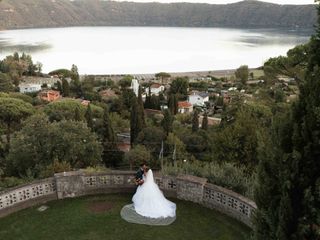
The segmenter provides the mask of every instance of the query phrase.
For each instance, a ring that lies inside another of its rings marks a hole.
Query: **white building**
[[[130,88],[132,89],[136,96],[138,96],[139,88],[139,83],[137,79],[132,79],[131,86]]]
[[[20,93],[29,93],[41,91],[41,84],[30,84],[23,83],[19,84],[19,87]]]
[[[161,91],[162,93],[165,89],[166,88],[162,85],[157,83],[153,83],[150,87],[150,89],[151,95],[155,95],[158,96]],[[149,88],[146,88],[146,93],[149,94]]]
[[[188,96],[188,102],[195,106],[204,106],[205,104],[205,102],[209,102],[209,97],[208,93],[202,92],[192,92],[192,94]]]

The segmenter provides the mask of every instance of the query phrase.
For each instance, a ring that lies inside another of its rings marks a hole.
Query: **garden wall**
[[[134,172],[126,171],[113,171],[97,173],[89,173],[81,171],[68,172],[56,174],[53,178],[44,179],[28,184],[9,189],[0,193],[0,217],[2,217],[19,210],[40,204],[48,201],[89,195],[111,193],[134,193],[136,188],[133,182]],[[251,216],[256,207],[254,202],[238,194],[224,188],[211,184],[207,183],[207,179],[186,175],[176,177],[166,176],[155,174],[155,180],[166,196],[194,202],[209,208],[215,209],[238,220],[252,228]]]

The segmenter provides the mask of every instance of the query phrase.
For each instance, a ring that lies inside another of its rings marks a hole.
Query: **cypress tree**
[[[103,121],[103,132],[102,136],[103,146],[103,152],[102,157],[104,164],[108,167],[114,167],[118,165],[121,161],[123,156],[122,152],[120,152],[117,146],[116,140],[116,136],[113,129],[109,116],[108,110],[106,109],[104,110]]]
[[[70,94],[70,89],[69,84],[67,80],[63,78],[62,83],[62,93],[64,97],[68,97]]]
[[[198,131],[199,127],[199,116],[198,111],[199,110],[195,109],[193,114],[192,123],[192,132],[194,132]]]
[[[173,108],[174,106],[173,110],[175,116],[178,112],[178,99],[176,94],[174,94],[173,101]]]
[[[57,81],[57,89],[62,95],[63,91],[61,81]]]
[[[168,136],[171,131],[172,133],[173,128],[173,124],[174,118],[171,113],[167,108],[164,113],[164,117],[161,123],[164,130],[167,136]]]
[[[207,130],[208,128],[208,116],[206,111],[205,113],[202,120],[202,124],[201,128],[204,130]]]
[[[169,96],[168,103],[168,107],[172,115],[175,115],[175,96],[174,94],[170,94]]]
[[[93,130],[94,125],[93,123],[93,119],[92,112],[90,104],[89,104],[86,110],[85,116],[87,124],[88,127]]]
[[[151,96],[151,84],[148,89],[150,89],[148,91],[148,95],[146,96],[145,105],[144,105],[146,109],[152,109]]]
[[[319,67],[320,63],[320,10],[318,5],[318,25],[316,34],[311,39],[308,65],[305,80],[299,84],[300,94],[299,100],[292,106],[291,113],[287,119],[287,123],[280,128],[279,135],[279,142],[271,144],[271,150],[276,150],[276,154],[267,162],[260,158],[257,193],[255,198],[258,208],[256,217],[255,232],[256,239],[274,239],[289,240],[312,239],[320,239],[320,233],[319,229],[320,223],[320,143],[320,73]],[[261,200],[264,198],[271,198],[267,195],[272,195],[272,201]],[[270,189],[270,185],[274,187],[274,193]],[[269,230],[270,234],[266,235]],[[274,186],[278,183],[278,187]]]
[[[139,113],[143,126],[145,126],[145,119],[144,108],[144,104],[142,98],[142,90],[141,86],[139,86],[138,95],[138,101],[139,109]]]
[[[159,97],[154,95],[152,95],[151,98],[151,106],[152,106],[151,108],[156,110],[160,110],[161,106],[160,105]]]
[[[141,131],[143,130],[144,124],[143,120],[141,116],[141,109],[139,106],[138,101],[136,97],[133,97],[132,99],[132,103],[130,121],[130,133],[131,141],[131,145],[132,147],[136,140],[136,139]]]

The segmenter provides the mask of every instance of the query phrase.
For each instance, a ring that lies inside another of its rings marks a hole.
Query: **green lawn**
[[[0,218],[0,239],[11,240],[23,240],[27,239],[34,240],[68,240],[75,239],[80,240],[85,239],[89,240],[104,239],[108,240],[119,239],[127,240],[132,239],[142,240],[147,239],[158,240],[185,240],[189,239],[196,240],[208,239],[213,240],[244,240],[249,239],[250,229],[236,221],[215,211],[200,206],[192,203],[173,199],[177,204],[177,218],[175,222],[168,226],[151,226],[132,224],[125,222],[120,216],[120,211],[123,206],[131,202],[131,195],[115,194],[113,195],[103,195],[56,201],[48,203],[49,209],[43,212],[37,211],[37,207],[30,208],[13,214],[4,218]],[[94,213],[88,209],[88,206],[94,202],[106,202],[113,203],[111,210],[98,213]]]

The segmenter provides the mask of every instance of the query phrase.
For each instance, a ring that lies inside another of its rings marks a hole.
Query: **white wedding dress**
[[[176,208],[176,204],[166,199],[163,194],[154,180],[151,168],[144,177],[144,183],[137,188],[137,190],[132,199],[135,211],[140,215],[150,218],[160,218],[175,217]]]

